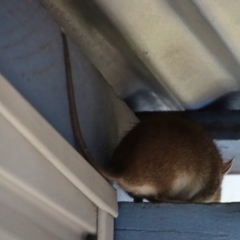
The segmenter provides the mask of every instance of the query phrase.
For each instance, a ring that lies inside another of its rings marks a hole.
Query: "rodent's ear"
[[[233,157],[232,159],[226,162],[223,162],[222,165],[222,172],[223,174],[227,174],[231,167],[233,163],[234,159]]]

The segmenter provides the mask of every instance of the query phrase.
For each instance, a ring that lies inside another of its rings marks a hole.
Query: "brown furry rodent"
[[[221,195],[221,185],[223,177],[231,167],[233,159],[223,164],[221,156],[213,141],[205,132],[202,127],[192,121],[182,117],[174,116],[172,114],[159,117],[154,117],[143,121],[138,124],[124,137],[115,151],[109,166],[103,173],[106,178],[116,181],[122,188],[138,201],[144,198],[151,201],[162,202],[176,201],[199,202],[219,202]]]
[[[76,108],[69,53],[65,34],[62,32],[63,45],[68,93],[70,112],[74,135],[77,144],[86,160],[101,174],[108,180],[116,181],[130,196],[134,197],[135,201],[141,201],[145,199],[156,202],[219,202],[221,195],[221,186],[223,177],[231,167],[233,160],[223,163],[222,159],[213,141],[205,132],[201,126],[185,118],[166,114],[162,116],[154,117],[143,121],[137,124],[122,140],[116,149],[107,168],[103,168],[97,163],[88,150],[83,138]]]

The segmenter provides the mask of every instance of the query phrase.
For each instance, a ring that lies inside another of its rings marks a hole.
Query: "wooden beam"
[[[120,213],[118,218],[115,222],[115,240],[138,240],[155,239],[168,240],[172,239],[177,240],[206,240],[204,239],[218,240],[222,239],[233,240],[239,239],[240,233],[240,203],[222,204],[158,204],[142,203],[138,204],[129,202],[131,203],[119,203],[119,210]]]
[[[202,125],[209,133],[215,140],[240,140],[240,111],[227,111],[196,111],[174,112],[140,112],[136,113],[137,117],[141,120],[143,120],[153,116],[162,116],[168,114],[176,115],[185,116],[189,118]]]

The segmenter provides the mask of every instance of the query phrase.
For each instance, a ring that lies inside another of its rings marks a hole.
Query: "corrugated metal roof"
[[[45,6],[50,9],[54,16],[79,45],[82,50],[103,75],[108,82],[113,86],[118,95],[128,101],[131,107],[136,111],[151,110],[159,110],[194,109],[204,106],[229,92],[239,90],[240,69],[239,65],[240,57],[240,30],[239,26],[240,20],[239,10],[240,2],[233,0],[228,1],[222,0],[215,1],[201,0],[184,0],[180,1],[174,0],[110,0],[81,1],[47,0],[42,0]]]

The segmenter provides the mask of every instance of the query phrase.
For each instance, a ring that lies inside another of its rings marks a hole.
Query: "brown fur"
[[[201,126],[187,119],[171,115],[152,118],[139,123],[125,136],[114,152],[111,163],[108,169],[108,178],[117,181],[122,188],[135,198],[145,198],[150,200],[159,202],[164,201],[179,201],[202,202],[219,202],[221,194],[221,184],[224,173],[229,169],[232,163],[230,160],[228,163],[223,164],[222,159],[213,141],[205,132]],[[154,188],[153,194],[150,192]]]

